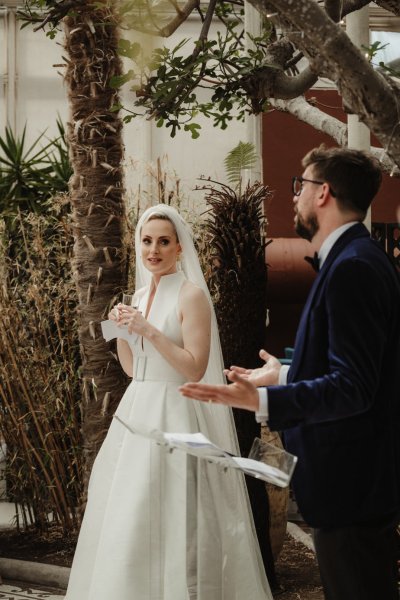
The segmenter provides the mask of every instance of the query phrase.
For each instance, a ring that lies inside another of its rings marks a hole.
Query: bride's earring
[[[176,264],[177,270],[177,271],[181,271],[182,269],[182,252],[180,252],[177,256]]]

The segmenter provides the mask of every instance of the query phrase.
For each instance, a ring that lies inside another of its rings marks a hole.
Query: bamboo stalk
[[[74,289],[71,276],[68,284],[59,273],[68,272],[68,246],[65,242],[65,234],[70,232],[65,222],[51,224],[52,239],[45,237],[50,223],[46,219],[30,215],[23,224],[22,253],[11,263],[6,256],[0,256],[2,263],[4,258],[6,277],[0,291],[0,428],[9,449],[7,476],[10,492],[14,495],[20,507],[17,526],[27,527],[31,521],[44,530],[49,524],[49,513],[53,513],[53,520],[67,531],[77,526],[77,506],[81,493],[81,476],[82,468],[79,413],[77,409],[79,384],[77,376],[79,353],[73,313],[76,301],[70,291]]]

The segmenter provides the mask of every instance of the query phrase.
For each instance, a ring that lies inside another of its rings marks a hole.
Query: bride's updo
[[[168,221],[172,226],[175,233],[177,242],[179,243],[179,237],[174,223],[169,216],[163,213],[159,212],[159,213],[155,212],[149,215],[149,216],[144,223],[143,222],[140,230],[140,234],[144,224],[149,222],[153,220],[159,220]]]

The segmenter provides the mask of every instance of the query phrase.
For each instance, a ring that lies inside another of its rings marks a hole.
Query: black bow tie
[[[319,257],[317,252],[315,252],[313,256],[305,256],[304,259],[305,260],[311,265],[313,269],[317,272],[319,271]]]

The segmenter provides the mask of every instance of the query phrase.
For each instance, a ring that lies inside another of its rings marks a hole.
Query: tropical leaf
[[[16,135],[8,125],[5,129],[4,135],[0,137],[0,216],[12,216],[20,212],[34,212],[39,214],[47,211],[46,202],[49,198],[57,193],[68,191],[68,181],[72,173],[69,161],[64,129],[59,117],[57,123],[59,134],[55,139],[46,139],[43,131],[28,147],[26,141],[26,126],[20,135]]]
[[[239,186],[241,181],[243,170],[246,169],[251,169],[254,165],[257,159],[257,155],[253,144],[249,142],[244,142],[240,141],[236,147],[228,153],[224,161],[228,181],[232,185]]]

